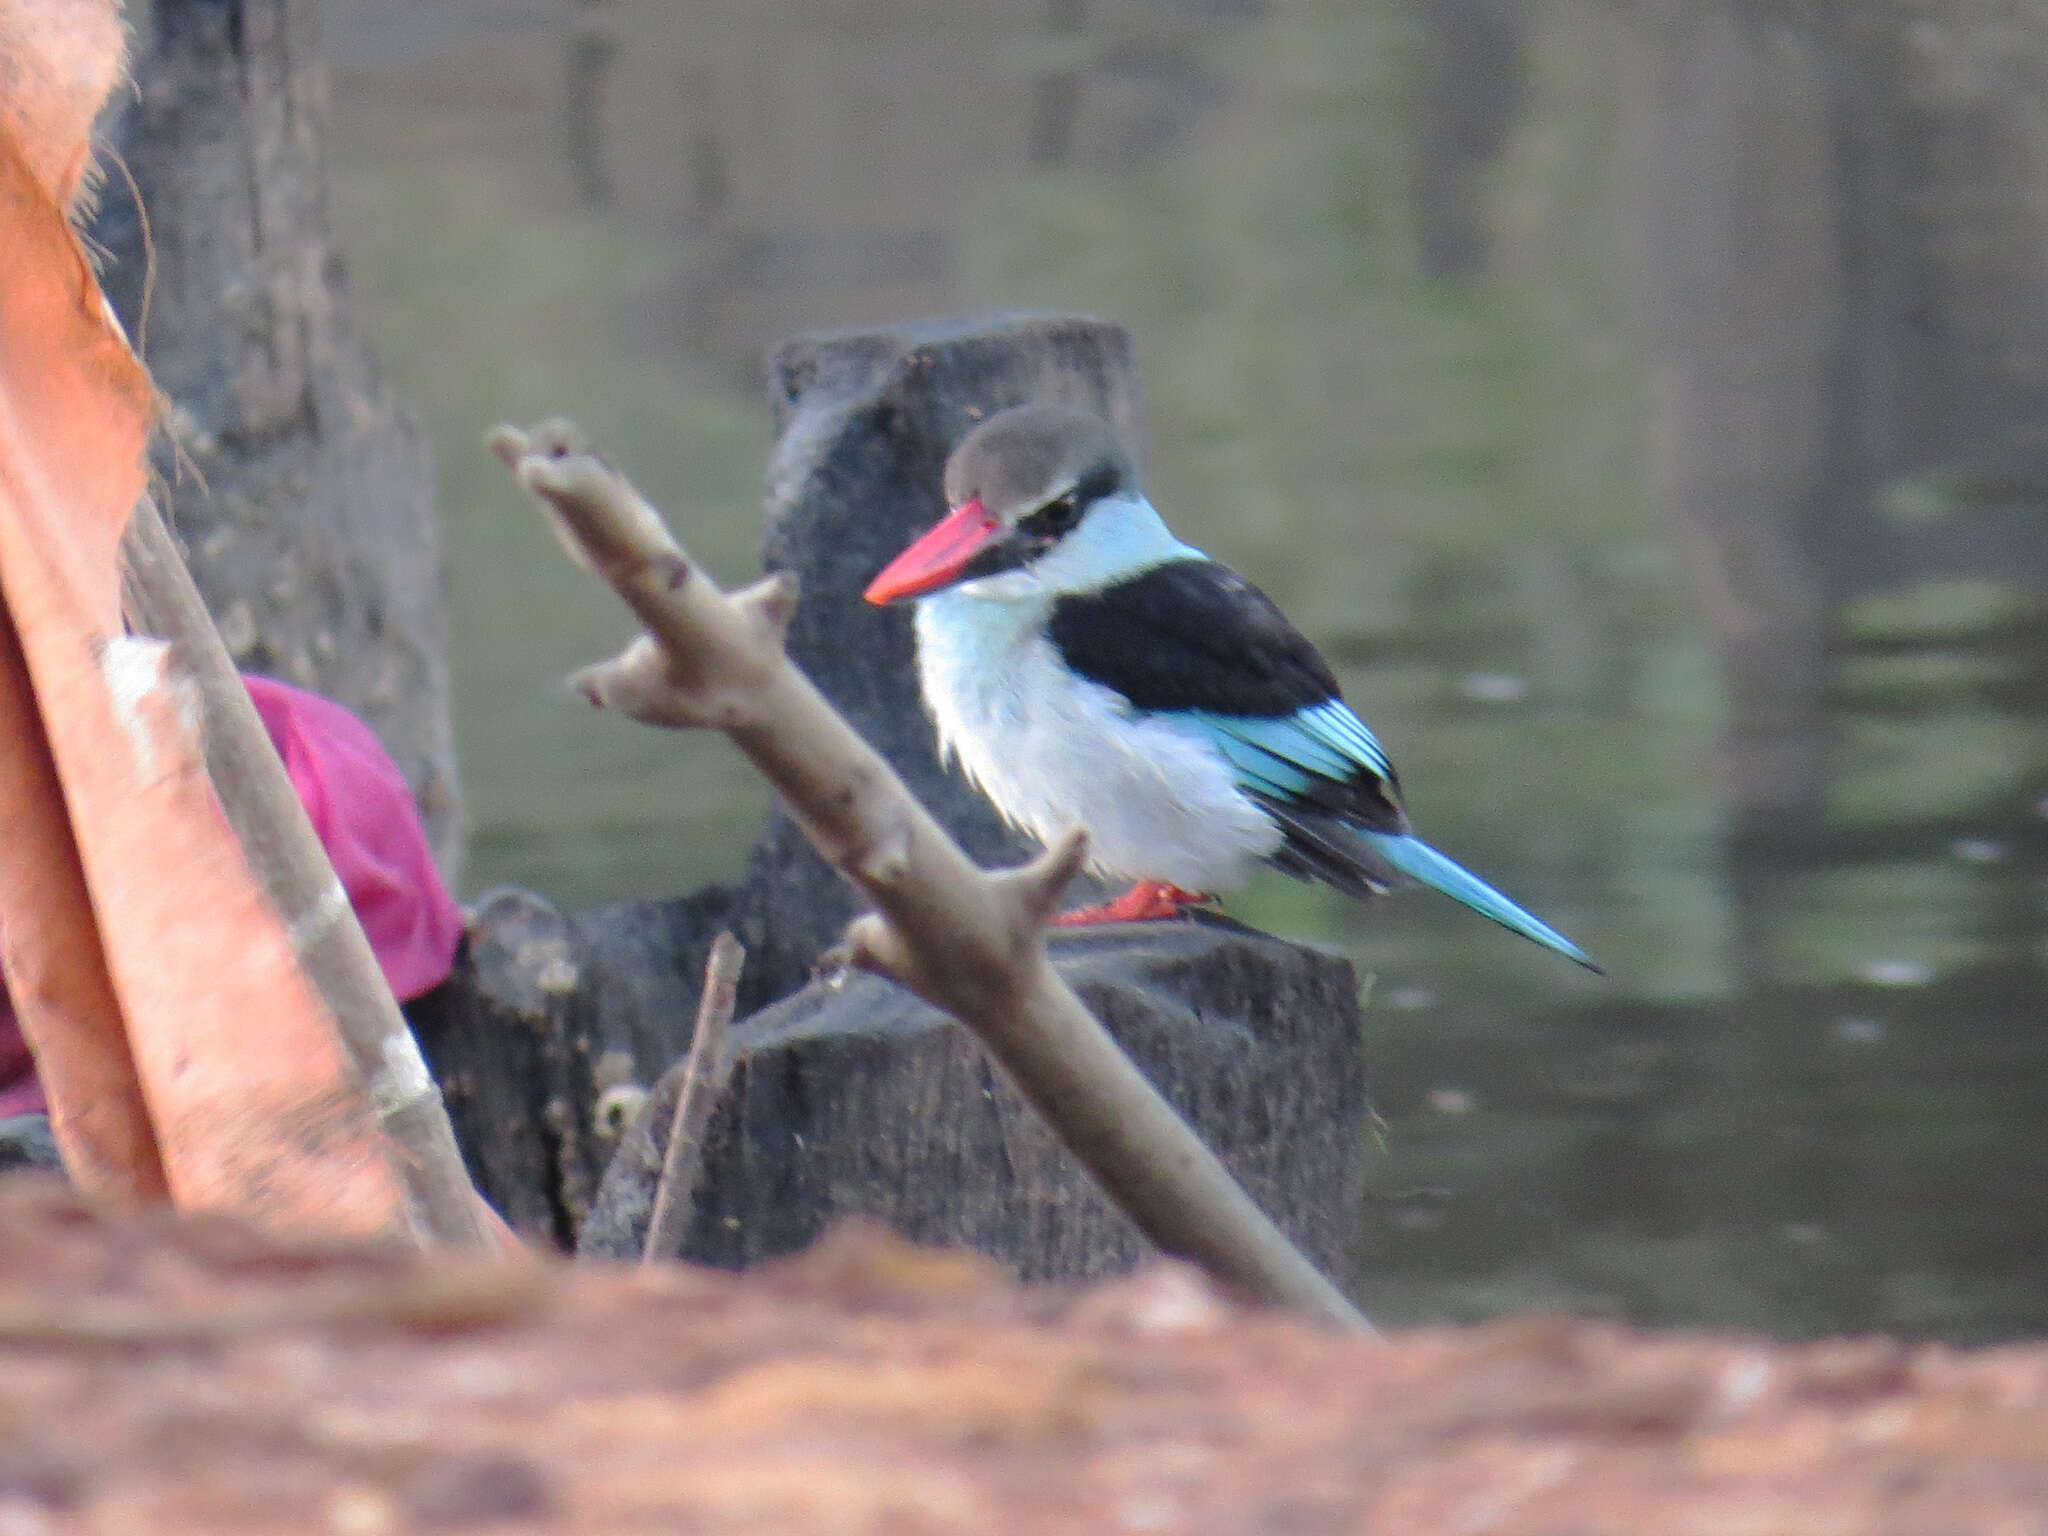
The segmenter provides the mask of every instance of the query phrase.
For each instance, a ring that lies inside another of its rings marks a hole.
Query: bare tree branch
[[[1277,1229],[1087,1011],[1046,959],[1042,924],[1085,857],[1079,831],[1022,868],[989,874],[977,869],[787,657],[782,640],[796,598],[793,578],[779,573],[729,596],[688,560],[652,507],[565,422],[549,421],[526,431],[499,426],[489,444],[548,515],[572,560],[605,578],[648,631],[615,660],[586,669],[576,680],[591,702],[657,725],[713,727],[724,731],[765,775],[821,854],[880,910],[857,918],[847,932],[847,953],[960,1019],[982,1042],[1050,1126],[1153,1242],[1242,1291],[1355,1329],[1370,1326],[1346,1298]]]
[[[643,1263],[650,1264],[673,1258],[682,1246],[702,1165],[703,1141],[712,1113],[731,1080],[734,1060],[728,1046],[728,1028],[734,1011],[745,950],[728,931],[720,931],[710,948],[691,1043],[683,1069],[643,1248]]]

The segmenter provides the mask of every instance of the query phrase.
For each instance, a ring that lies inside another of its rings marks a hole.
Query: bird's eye
[[[1043,536],[1057,536],[1071,530],[1079,520],[1081,509],[1078,494],[1071,492],[1042,507],[1027,520],[1031,532]]]

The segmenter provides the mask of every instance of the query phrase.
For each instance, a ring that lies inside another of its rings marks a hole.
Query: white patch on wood
[[[108,688],[115,720],[128,738],[138,770],[144,779],[154,778],[157,765],[156,741],[144,706],[150,697],[168,684],[170,647],[166,641],[125,636],[107,640],[99,652],[100,667]]]
[[[432,1097],[435,1088],[422,1056],[410,1035],[402,1031],[382,1041],[382,1067],[372,1078],[368,1086],[373,1108],[380,1117],[386,1117]]]
[[[289,937],[294,954],[301,957],[326,934],[350,907],[348,894],[337,876],[329,884],[312,905],[291,923]]]

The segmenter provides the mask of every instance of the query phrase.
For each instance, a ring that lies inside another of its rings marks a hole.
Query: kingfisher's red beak
[[[1003,534],[1003,524],[988,513],[979,497],[962,504],[903,551],[864,590],[865,601],[880,606],[938,591],[958,579],[977,555]]]

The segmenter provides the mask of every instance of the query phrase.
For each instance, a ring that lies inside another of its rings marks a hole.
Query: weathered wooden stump
[[[446,1098],[457,1136],[479,1187],[517,1231],[566,1247],[571,1247],[601,1177],[650,1082],[687,1049],[701,980],[701,954],[732,896],[718,887],[687,899],[629,903],[567,918],[533,893],[503,887],[479,900],[453,978],[406,1009]]]
[[[916,1241],[975,1247],[1031,1278],[1086,1276],[1130,1268],[1150,1248],[1100,1192],[959,1025],[891,983],[865,976],[814,984],[749,1020],[735,1036],[738,1072],[709,1133],[693,1225],[679,1256],[737,1268],[806,1246],[834,1217],[875,1216]],[[1229,925],[1181,922],[1061,935],[1054,942],[1055,961],[1082,998],[1293,1240],[1334,1274],[1345,1274],[1362,1200],[1365,1101],[1354,975],[1349,963]],[[626,1134],[581,1231],[580,1252],[610,1258],[640,1254],[681,1074],[670,1071]]]
[[[504,891],[481,905],[457,977],[413,1012],[479,1185],[517,1227],[598,1254],[638,1253],[674,1096],[673,1079],[644,1106],[644,1092],[686,1051],[708,943],[722,926],[746,944],[735,1088],[713,1124],[688,1256],[739,1265],[803,1245],[832,1216],[865,1212],[922,1239],[972,1244],[1038,1276],[1094,1274],[1133,1263],[1144,1245],[958,1027],[879,978],[809,986],[812,965],[857,911],[855,896],[779,813],[769,821],[739,886],[564,917],[530,894]],[[1138,383],[1123,330],[1076,316],[1002,318],[800,339],[781,348],[771,366],[780,435],[768,475],[764,563],[799,574],[803,593],[789,637],[792,656],[975,857],[992,865],[1020,860],[1030,849],[939,756],[917,695],[908,616],[864,605],[860,591],[909,538],[942,516],[941,468],[953,445],[988,413],[1028,399],[1063,399],[1101,412],[1138,451]],[[1339,1273],[1358,1217],[1366,1110],[1355,980],[1347,963],[1225,924],[1178,923],[1058,938],[1055,953],[1082,996],[1293,1237]]]

